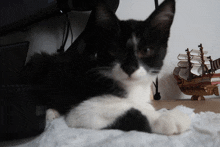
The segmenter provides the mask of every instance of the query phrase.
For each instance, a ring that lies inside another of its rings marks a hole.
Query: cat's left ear
[[[116,15],[115,14],[103,1],[99,0],[97,4],[93,10],[92,11],[89,19],[87,25],[89,26],[98,27],[106,30],[113,31],[115,34],[118,30],[119,32],[119,21]]]
[[[150,35],[157,34],[156,38],[154,39],[168,39],[171,25],[172,25],[173,20],[175,12],[175,0],[165,0],[149,17],[146,21],[148,25],[148,29],[154,32]]]

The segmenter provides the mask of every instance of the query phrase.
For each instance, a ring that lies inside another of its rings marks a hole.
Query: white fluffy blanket
[[[56,119],[51,122],[47,122],[45,132],[33,140],[18,146],[21,147],[163,147],[220,147],[220,113],[204,112],[197,114],[193,113],[193,109],[182,106],[178,106],[174,109],[178,109],[189,115],[191,117],[192,123],[189,131],[179,135],[167,136],[163,135],[146,133],[140,132],[135,131],[125,132],[118,130],[90,130],[82,129],[68,128],[62,116]],[[164,109],[159,110],[162,111],[169,111]]]

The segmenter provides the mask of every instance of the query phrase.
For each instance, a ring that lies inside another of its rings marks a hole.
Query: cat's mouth
[[[150,69],[149,72],[151,75],[156,75],[160,73],[160,69]]]
[[[135,78],[129,76],[125,79],[128,81],[135,81],[139,79]]]
[[[160,71],[153,71],[155,70],[151,71],[151,74],[159,74]]]

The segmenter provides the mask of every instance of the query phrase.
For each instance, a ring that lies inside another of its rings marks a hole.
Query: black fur
[[[139,110],[133,108],[129,110],[125,113],[125,114],[116,119],[114,123],[111,125],[105,128],[106,129],[117,129],[125,131],[129,131],[133,130],[146,132],[151,133],[151,128],[147,118],[143,115],[142,114]]]

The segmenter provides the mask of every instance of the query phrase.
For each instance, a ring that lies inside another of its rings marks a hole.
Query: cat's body
[[[150,86],[163,65],[163,60],[166,54],[167,45],[171,24],[172,24],[175,10],[175,4],[174,0],[166,0],[146,21],[134,21],[136,20],[122,21],[118,20],[114,13],[107,9],[104,4],[99,4],[92,12],[85,30],[67,51],[61,54],[51,56],[46,54],[40,54],[34,55],[23,70],[23,74],[28,83],[36,85],[44,85],[46,88],[42,97],[44,104],[60,113],[65,115],[66,122],[69,127],[96,129],[119,129],[127,131],[134,130],[167,134],[181,133],[189,128],[190,121],[187,115],[175,110],[162,114],[156,111],[150,103]],[[48,118],[53,118],[53,110],[49,109]]]

